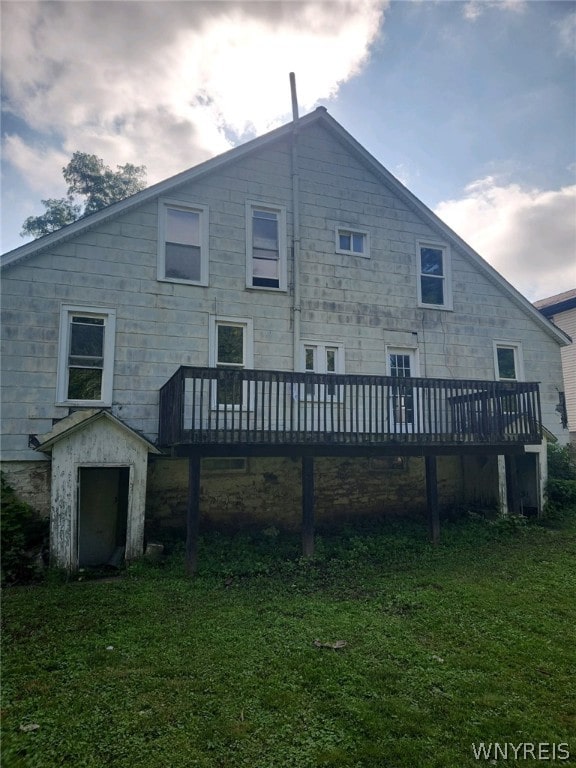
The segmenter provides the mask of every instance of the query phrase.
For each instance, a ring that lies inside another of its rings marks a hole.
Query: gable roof
[[[556,295],[534,302],[534,306],[543,314],[547,317],[550,317],[570,310],[576,308],[576,288],[575,288]]]
[[[400,199],[423,219],[442,237],[457,248],[486,275],[489,280],[499,286],[508,296],[517,305],[562,346],[570,343],[569,337],[551,322],[531,303],[458,235],[399,181],[333,118],[328,114],[325,107],[317,107],[313,112],[219,155],[75,222],[55,232],[28,243],[5,254],[1,258],[0,267],[5,268],[29,258],[121,214],[168,193],[173,193],[180,187],[194,181],[226,165],[253,153],[278,140],[288,138],[293,134],[295,126],[301,131],[311,125],[317,124],[323,126],[345,146],[366,167],[398,195]]]
[[[152,443],[122,421],[109,412],[101,409],[93,408],[81,411],[77,411],[62,419],[55,424],[51,431],[41,437],[39,445],[34,449],[40,452],[48,452],[52,450],[53,446],[61,440],[69,437],[76,432],[83,430],[89,425],[100,420],[108,421],[119,427],[123,431],[128,433],[134,440],[143,444],[150,453],[160,454],[160,452]]]

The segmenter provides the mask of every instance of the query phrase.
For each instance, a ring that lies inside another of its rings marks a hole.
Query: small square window
[[[508,343],[504,342],[495,342],[494,349],[495,366],[497,378],[504,381],[519,381],[523,379],[523,369],[522,352],[520,343],[512,342]]]
[[[349,255],[359,256],[369,258],[369,240],[368,233],[365,231],[342,227],[338,227],[336,231],[336,252]]]

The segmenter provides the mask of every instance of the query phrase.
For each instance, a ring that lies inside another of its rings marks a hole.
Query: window
[[[303,367],[305,372],[311,372],[323,374],[336,374],[345,372],[343,361],[344,355],[342,345],[319,343],[303,343]],[[323,385],[305,384],[305,397],[321,400],[339,396],[339,387],[334,383]]]
[[[159,204],[159,222],[158,279],[164,281],[183,282],[204,285],[208,285],[208,212],[206,207],[193,207],[173,201],[162,200]]]
[[[448,246],[424,243],[418,243],[418,301],[421,306],[448,309],[452,308],[450,260]]]
[[[115,314],[114,310],[103,310],[95,308],[64,306],[61,311],[57,395],[57,401],[62,403],[110,405],[112,400],[112,381],[114,354]]]
[[[339,253],[364,257],[369,259],[369,233],[363,230],[351,229],[344,227],[338,227],[336,231],[336,252]]]
[[[494,355],[496,376],[499,380],[510,381],[519,381],[523,379],[523,368],[521,344],[516,342],[494,342]]]
[[[286,290],[287,283],[285,210],[281,208],[274,208],[254,203],[247,203],[247,285],[251,287]]]
[[[235,370],[253,367],[252,321],[247,319],[223,318],[211,317],[211,324],[210,364],[214,367],[231,370]],[[213,408],[240,408],[246,405],[246,384],[231,376],[228,380],[225,376],[218,380],[213,392],[212,404]]]

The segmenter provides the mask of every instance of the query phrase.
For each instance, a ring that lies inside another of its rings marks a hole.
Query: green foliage
[[[568,742],[574,755],[573,628],[576,623],[573,556],[576,539],[576,522],[561,532],[527,525],[522,535],[504,536],[485,520],[444,525],[441,546],[428,545],[425,527],[387,523],[369,530],[349,527],[337,536],[324,531],[312,561],[299,558],[299,535],[255,533],[232,538],[212,533],[203,538],[198,577],[185,577],[182,552],[174,552],[163,566],[137,563],[113,581],[72,582],[8,590],[3,607],[5,626],[3,653],[3,765],[42,768],[49,766],[136,768],[384,768],[466,768],[478,765],[470,745],[482,742]],[[315,646],[316,639],[323,643],[347,642],[340,650]]]
[[[576,481],[576,445],[571,443],[565,446],[560,446],[553,444],[548,444],[548,470],[549,478],[555,480],[569,480]]]
[[[570,507],[576,507],[576,480],[561,480],[553,479],[548,481],[547,488],[548,499],[550,503]]]
[[[130,164],[118,166],[115,172],[103,163],[96,155],[80,152],[75,152],[67,166],[62,169],[64,178],[68,185],[67,198],[41,200],[46,209],[43,215],[27,217],[23,225],[21,235],[39,237],[58,230],[62,227],[127,197],[143,189],[145,185],[145,166],[137,166]],[[77,197],[83,198],[83,203],[77,202]]]
[[[576,447],[573,443],[562,447],[551,443],[548,447],[548,480],[546,488],[547,498],[546,519],[558,521],[576,513]]]
[[[38,575],[38,567],[35,560],[40,553],[48,531],[48,521],[39,517],[37,513],[27,504],[21,501],[6,480],[4,475],[0,472],[1,481],[2,513],[0,519],[0,542],[2,554],[1,569],[1,578],[2,584],[11,583],[24,583],[34,580]]]

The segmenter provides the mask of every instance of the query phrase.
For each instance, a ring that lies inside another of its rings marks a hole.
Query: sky
[[[75,150],[96,154],[111,168],[128,163],[147,166],[147,184],[155,183],[291,120],[289,73],[295,72],[300,115],[322,105],[364,147],[532,302],[576,287],[576,2],[548,0],[335,0],[328,2],[145,0],[85,0],[45,2],[1,0],[2,31],[2,253],[28,242],[18,234],[26,217],[44,212],[40,200],[66,196],[62,170]]]

